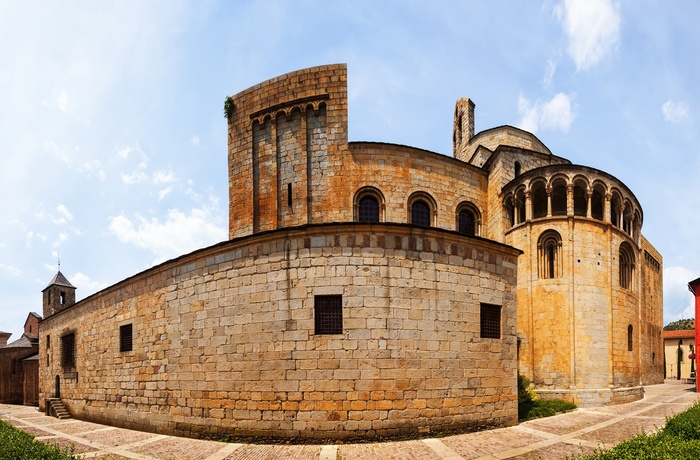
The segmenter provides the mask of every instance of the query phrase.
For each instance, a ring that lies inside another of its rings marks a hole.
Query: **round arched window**
[[[460,234],[472,236],[476,235],[476,220],[474,214],[470,211],[465,209],[460,211],[458,216],[459,222],[458,230]]]
[[[365,196],[360,199],[359,204],[359,222],[380,222],[380,209],[379,202],[376,197],[372,196]]]
[[[431,224],[430,207],[425,201],[421,200],[417,200],[412,204],[411,215],[411,222],[412,224],[424,227],[429,227]]]

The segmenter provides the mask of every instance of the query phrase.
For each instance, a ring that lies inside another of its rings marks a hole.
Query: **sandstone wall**
[[[639,264],[641,271],[640,319],[640,344],[642,368],[642,384],[646,385],[663,383],[663,324],[663,260],[662,256],[645,237],[641,235],[640,242],[640,259]]]
[[[41,357],[49,355],[50,366],[41,366],[40,401],[53,395],[56,375],[60,378],[62,400],[77,418],[178,435],[218,434],[320,437],[370,436],[457,428],[513,424],[517,422],[515,285],[517,250],[495,243],[439,230],[387,224],[340,224],[296,228],[259,234],[204,249],[148,270],[86,299],[41,322]],[[343,334],[316,335],[314,329],[314,297],[320,295],[342,295]],[[480,338],[480,304],[501,305],[501,339]],[[75,333],[76,361],[74,368],[61,366],[61,335]],[[133,351],[120,352],[120,325],[133,326]]]
[[[231,97],[233,108],[228,116],[229,200],[229,234],[232,238],[286,226],[317,222],[340,221],[343,208],[334,205],[333,183],[338,180],[333,178],[342,168],[347,149],[347,73],[345,64],[338,64],[311,68],[289,73],[261,83]]]
[[[347,211],[343,218],[349,221],[355,220],[352,213],[354,198],[359,189],[369,186],[378,189],[384,195],[386,208],[385,221],[390,222],[405,223],[410,222],[407,205],[410,196],[417,192],[423,192],[431,196],[437,204],[435,226],[440,228],[457,231],[457,209],[461,202],[469,202],[479,209],[482,222],[488,219],[486,212],[486,192],[487,178],[483,171],[446,156],[423,150],[397,145],[378,143],[358,142],[349,144],[351,156],[346,161],[334,193],[343,199],[336,204]]]

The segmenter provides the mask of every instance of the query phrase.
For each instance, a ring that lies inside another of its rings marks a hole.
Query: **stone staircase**
[[[47,400],[49,407],[49,415],[57,417],[60,420],[67,419],[71,418],[70,414],[61,400],[57,398],[51,398]]]

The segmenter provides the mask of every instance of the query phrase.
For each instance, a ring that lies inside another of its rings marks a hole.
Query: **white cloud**
[[[665,267],[663,272],[664,312],[664,324],[680,319],[691,318],[695,318],[694,303],[694,296],[689,291],[687,286],[689,282],[700,277],[700,271],[693,270],[680,266]]]
[[[58,247],[69,238],[69,235],[66,233],[59,233],[57,240],[55,240],[52,244],[53,247]]]
[[[670,100],[665,102],[662,106],[662,112],[664,116],[664,120],[668,122],[675,123],[679,123],[687,119],[690,114],[690,110],[688,106],[685,102],[675,102]]]
[[[173,187],[167,187],[167,188],[160,191],[159,194],[159,201],[162,201],[163,199],[164,198],[173,191]]]
[[[200,140],[199,136],[195,135],[193,135],[190,139],[190,144],[193,146],[197,146],[200,144]]]
[[[156,171],[152,176],[152,183],[157,184],[162,184],[175,182],[176,178],[175,174],[171,171]]]
[[[133,172],[129,173],[122,173],[121,177],[124,184],[129,185],[142,183],[161,184],[176,182],[176,175],[171,171],[157,171],[150,175],[146,173],[147,165],[145,162],[141,162]]]
[[[574,61],[578,70],[585,70],[589,69],[601,61],[613,52],[619,44],[621,23],[620,6],[608,0],[565,0],[564,3],[555,7],[555,15],[561,22],[569,41],[568,46],[568,53]]]
[[[553,78],[557,68],[557,62],[552,59],[548,59],[547,66],[545,70],[545,75],[543,79],[543,85],[544,89],[550,89],[552,85]]]
[[[72,214],[65,205],[61,204],[59,204],[56,209],[65,219],[67,221],[71,221],[73,220],[73,216]]]
[[[31,248],[33,245],[34,240],[37,239],[43,242],[47,240],[46,236],[40,233],[36,233],[32,231],[29,231],[26,236],[26,240],[25,244],[27,248]]]
[[[133,150],[129,145],[118,150],[116,154],[119,158],[124,159],[128,159],[130,155]]]
[[[521,95],[518,101],[518,110],[521,116],[520,120],[517,124],[520,128],[535,134],[541,126],[544,129],[553,129],[567,132],[571,124],[575,118],[575,108],[572,102],[572,96],[562,93],[557,93],[550,101],[542,101],[538,100],[533,103]]]
[[[17,277],[21,275],[22,271],[18,268],[0,263],[0,270],[12,276]]]
[[[80,272],[78,272],[73,275],[69,277],[70,281],[75,287],[79,289],[83,297],[86,297],[109,286],[108,284],[103,282],[93,280],[88,276]]]
[[[49,108],[58,108],[62,112],[66,112],[68,104],[68,96],[67,92],[63,89],[61,89],[56,96],[52,98],[52,102],[45,100],[41,101],[43,106]]]
[[[61,90],[57,98],[57,105],[59,109],[63,112],[65,112],[67,108],[68,100],[68,96],[65,90]]]
[[[223,219],[218,216],[215,209],[205,207],[192,209],[188,215],[176,209],[169,209],[166,219],[162,220],[155,218],[148,219],[138,214],[132,219],[122,215],[110,218],[110,230],[121,242],[152,251],[157,257],[154,263],[158,263],[225,239],[227,235],[227,229],[215,223]]]

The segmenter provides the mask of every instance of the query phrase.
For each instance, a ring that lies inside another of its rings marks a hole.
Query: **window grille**
[[[459,212],[459,234],[474,236],[476,233],[476,220],[474,217],[473,213],[467,210],[463,210]]]
[[[489,338],[500,339],[501,335],[501,307],[497,305],[485,304],[482,303],[480,307],[480,338]]]
[[[132,324],[128,324],[120,326],[120,352],[127,352],[133,350],[133,329]]]
[[[315,334],[343,334],[342,295],[320,295],[315,297],[314,311],[315,325]]]
[[[61,337],[61,362],[62,366],[67,367],[75,367],[75,334],[71,333]]]
[[[413,202],[411,210],[412,224],[424,227],[429,227],[431,223],[430,208],[427,203],[421,200]]]
[[[379,201],[374,197],[370,196],[366,196],[361,199],[359,203],[359,222],[379,222]]]

